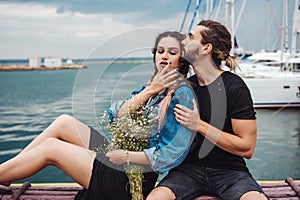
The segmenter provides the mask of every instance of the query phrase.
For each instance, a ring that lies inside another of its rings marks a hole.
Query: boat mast
[[[244,11],[246,4],[247,0],[243,0],[239,13],[238,17],[237,18],[237,22],[235,23],[234,30],[235,34],[237,31],[237,29],[239,25],[241,19],[244,12]]]
[[[288,46],[287,42],[288,38],[287,27],[287,13],[288,15],[287,6],[287,0],[283,0],[282,11],[282,21],[281,38],[281,54],[280,59],[281,65],[281,69],[285,68],[285,65],[283,59],[283,55],[286,50],[287,50]]]
[[[235,1],[236,0],[226,0],[225,11],[226,11],[225,16],[226,25],[230,31],[231,33],[232,47],[234,47],[235,28],[234,26],[235,20],[234,22],[235,3],[234,5]],[[235,52],[234,48],[232,48],[232,52],[230,53],[234,54]]]
[[[295,0],[294,14],[293,17],[292,37],[291,50],[291,56],[292,58],[296,56],[297,46],[297,39],[298,35],[300,32],[300,0]]]
[[[190,8],[191,2],[191,0],[189,0],[185,11],[184,18],[183,18],[181,26],[179,32],[182,32],[185,24],[186,18]]]
[[[208,19],[211,19],[211,1],[210,0],[206,0],[206,16],[207,14],[206,18]]]
[[[270,43],[271,27],[271,22],[270,24],[271,20],[271,10],[269,9],[267,13],[267,23],[268,21],[267,26],[267,49],[265,50],[270,51]],[[270,7],[271,7],[270,5],[270,1],[268,0],[267,3],[269,6]]]
[[[235,26],[234,28],[235,20],[234,22],[235,18],[235,14],[234,16],[235,10],[235,3],[234,1],[236,0],[231,0],[231,27],[232,35],[231,40],[232,38],[233,56],[235,53],[234,45],[235,31]]]
[[[192,27],[194,23],[194,21],[197,15],[198,11],[200,7],[201,0],[196,0],[196,8],[193,15],[190,25],[187,32],[188,34],[192,28]]]
[[[288,0],[285,0],[285,24],[284,29],[285,35],[284,33],[285,38],[284,45],[284,50],[287,51],[288,49],[288,45],[289,47],[288,42],[289,41],[288,34],[288,25],[289,27],[288,18],[288,12],[289,14],[288,9]]]
[[[219,3],[216,9],[216,11],[214,17],[211,19],[217,20],[219,17],[220,10],[222,5],[223,7],[223,1],[219,1]]]

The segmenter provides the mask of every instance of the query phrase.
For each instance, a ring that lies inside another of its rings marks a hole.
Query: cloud
[[[57,0],[50,0],[52,1],[44,0],[9,0],[5,2],[10,2],[22,4],[38,4],[47,6],[56,7],[56,12],[59,13],[71,12],[87,14],[96,14],[100,13],[105,14],[118,14],[139,13],[141,15],[135,16],[136,22],[142,20],[146,22],[155,20],[163,18],[171,18],[177,15],[178,12],[183,12],[187,2],[183,1],[177,1],[175,2],[167,0],[157,0],[153,1],[145,0],[90,0],[63,0],[65,1]],[[119,19],[121,20],[127,20],[126,19]]]
[[[117,34],[137,28],[146,27],[161,27],[173,30],[179,30],[185,11],[187,1],[177,0],[158,0],[154,1],[146,0],[53,0],[8,0],[6,1],[0,1],[0,24],[1,28],[0,35],[0,58],[12,58],[19,57],[23,58],[35,56],[46,56],[83,57],[97,44],[103,42]],[[236,33],[238,42],[245,49],[252,50],[256,50],[267,47],[267,34],[272,42],[271,49],[276,49],[280,48],[278,29],[275,25],[274,19],[281,23],[282,0],[272,0],[265,2],[258,0],[247,1],[246,7],[243,13],[238,29]],[[200,11],[195,19],[195,23],[202,19],[206,18],[205,12],[206,8],[205,1],[201,1]],[[185,28],[189,26],[195,7],[195,1],[193,1]],[[225,22],[225,8],[221,7],[218,21]],[[236,19],[241,10],[241,1],[237,0],[235,5]],[[273,12],[274,18],[268,20],[267,13]],[[147,38],[153,42],[155,36]],[[267,28],[270,24],[269,34]],[[293,16],[291,11],[288,16]],[[292,24],[289,20],[289,28]],[[269,5],[273,6],[272,10]]]
[[[0,4],[1,33],[0,34],[1,49],[0,56],[3,57],[9,57],[20,56],[24,57],[31,56],[43,56],[56,54],[61,54],[56,56],[73,56],[71,57],[83,56],[97,43],[125,30],[129,30],[135,27],[131,24],[122,22],[119,21],[127,15],[117,14],[113,15],[105,14],[86,14],[78,12],[72,12],[68,11],[62,12],[57,12],[57,7],[38,4],[20,4],[14,3],[12,4]],[[68,48],[76,46],[73,50]],[[79,50],[85,49],[85,53]],[[66,50],[63,54],[62,50]]]
[[[38,1],[15,2],[8,1],[5,3],[0,3],[0,22],[1,26],[0,41],[1,45],[0,50],[0,57],[5,58],[45,56],[83,57],[96,45],[119,33],[131,30],[138,27],[163,27],[173,29],[177,29],[182,14],[174,13],[172,18],[164,18],[154,15],[156,20],[145,21],[146,16],[144,11],[138,9],[132,12],[123,7],[123,12],[118,12],[114,9],[104,9],[115,5],[117,10],[122,8],[113,1],[101,8],[104,12],[95,11],[99,2],[94,3],[96,8],[92,8],[91,1],[77,1],[73,4],[68,1]],[[138,4],[134,6],[137,8],[142,4]],[[81,8],[82,9],[76,9],[75,5]],[[153,41],[154,36],[148,40]],[[78,5],[84,5],[82,8]]]

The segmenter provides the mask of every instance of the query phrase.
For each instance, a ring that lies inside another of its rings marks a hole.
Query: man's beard
[[[187,51],[186,52],[184,56],[184,60],[185,58],[189,63],[193,63],[198,59],[200,47],[197,47],[197,48],[193,50]]]

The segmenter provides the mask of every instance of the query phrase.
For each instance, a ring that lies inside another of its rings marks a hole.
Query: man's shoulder
[[[224,71],[226,72],[223,72],[221,76],[225,84],[236,85],[246,85],[244,81],[241,77],[234,73],[228,71]]]
[[[228,79],[234,79],[238,80],[242,78],[241,77],[234,73],[230,71],[225,71],[222,73],[222,77]]]

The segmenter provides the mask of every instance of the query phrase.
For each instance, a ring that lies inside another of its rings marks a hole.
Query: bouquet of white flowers
[[[141,105],[138,109],[131,111],[127,114],[121,117],[116,118],[113,122],[107,123],[107,115],[105,112],[100,122],[105,125],[112,135],[112,142],[114,146],[120,149],[131,151],[144,151],[142,150],[148,147],[148,146],[151,129],[152,127],[150,122],[145,115],[145,107]],[[143,178],[143,167],[139,165],[127,163],[124,167],[126,174],[129,180],[130,187],[130,191],[133,200],[143,200],[142,186]]]

